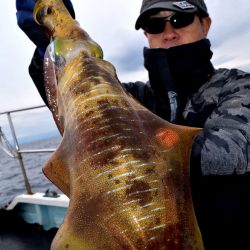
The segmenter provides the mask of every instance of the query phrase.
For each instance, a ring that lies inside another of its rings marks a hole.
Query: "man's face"
[[[196,14],[194,20],[194,21],[186,27],[176,29],[169,23],[171,22],[166,21],[164,31],[158,34],[150,34],[145,31],[145,36],[147,37],[150,48],[168,48],[176,46],[190,43],[198,41],[206,37],[212,20],[208,17],[203,18],[202,21]],[[150,18],[162,17],[166,17],[170,16],[174,14],[174,12],[165,10],[167,11],[161,11],[155,15],[150,16]]]

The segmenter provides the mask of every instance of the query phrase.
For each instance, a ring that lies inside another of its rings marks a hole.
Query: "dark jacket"
[[[236,69],[219,69],[208,75],[208,79],[200,85],[198,89],[182,97],[186,100],[179,111],[179,117],[175,123],[196,127],[201,127],[205,129],[195,138],[193,145],[190,168],[191,172],[190,180],[191,184],[194,207],[205,245],[205,249],[250,249],[250,241],[248,237],[250,230],[250,111],[250,74],[244,72]],[[144,105],[155,113],[164,118],[164,110],[157,108],[158,103],[157,89],[153,89],[150,83],[155,80],[154,78],[145,84],[141,82],[129,83],[124,85],[130,93]],[[188,77],[184,84],[190,84]],[[169,108],[165,108],[166,114]]]
[[[185,125],[204,128],[202,132],[195,138],[192,149],[191,162],[191,174],[190,178],[194,207],[205,245],[206,249],[250,249],[250,241],[248,237],[250,230],[250,143],[250,74],[234,69],[223,69],[215,70],[210,61],[211,55],[210,44],[207,40],[199,43],[186,46],[170,50],[149,51],[145,50],[145,65],[149,72],[150,83],[139,82],[122,84],[135,98],[153,112],[167,120],[171,120],[170,112],[174,108],[177,114],[172,122]],[[43,86],[41,59],[35,52],[29,71],[43,99],[47,103]],[[170,106],[168,91],[176,93],[177,97],[176,101],[178,105]],[[160,62],[155,68],[151,67],[154,61]],[[177,57],[177,63],[173,60]],[[176,72],[171,74],[168,72]],[[167,80],[167,84],[163,83]]]
[[[250,231],[250,176],[249,172],[250,166],[250,75],[236,69],[220,69],[215,71],[213,75],[187,102],[185,108],[182,113],[184,120],[183,124],[195,127],[203,127],[204,129],[194,141],[191,162],[191,183],[193,199],[196,214],[206,247],[206,249],[250,249],[250,242],[247,237]],[[125,85],[129,92],[150,109],[156,112],[154,95],[149,83],[136,82]]]

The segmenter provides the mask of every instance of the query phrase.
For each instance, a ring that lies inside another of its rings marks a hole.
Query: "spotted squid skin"
[[[171,124],[154,115],[131,97],[121,86],[114,68],[109,62],[102,60],[100,54],[94,49],[92,40],[86,35],[73,36],[72,40],[66,30],[62,31],[57,24],[58,20],[66,20],[72,35],[75,27],[81,35],[75,21],[71,21],[60,0],[40,0],[37,6],[36,11],[45,6],[52,8],[54,14],[44,17],[44,26],[53,30],[52,38],[60,40],[60,56],[66,59],[64,64],[57,72],[55,77],[50,76],[52,66],[47,54],[45,61],[45,74],[47,71],[47,91],[51,99],[50,103],[53,107],[55,120],[63,134],[62,142],[46,164],[43,170],[46,176],[65,193],[70,197],[70,203],[64,221],[52,243],[51,249],[164,249],[168,250],[187,249],[203,249],[202,238],[195,218],[189,184],[189,157],[192,139],[200,130]],[[51,79],[57,79],[57,87]],[[74,48],[69,54],[68,47]]]

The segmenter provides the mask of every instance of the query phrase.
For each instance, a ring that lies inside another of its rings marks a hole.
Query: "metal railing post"
[[[8,119],[12,135],[15,145],[16,150],[17,158],[19,161],[19,162],[24,179],[26,190],[28,195],[29,194],[33,194],[31,190],[31,188],[26,172],[24,165],[22,156],[20,152],[19,152],[20,150],[18,142],[15,131],[13,123],[11,117],[10,112],[7,112],[6,114]]]

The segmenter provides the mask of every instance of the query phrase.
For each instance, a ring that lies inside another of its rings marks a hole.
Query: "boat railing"
[[[23,160],[22,154],[37,153],[50,153],[55,151],[55,149],[53,148],[43,149],[21,150],[19,144],[19,142],[17,138],[16,132],[12,118],[12,114],[14,113],[26,111],[30,110],[43,108],[47,106],[45,105],[41,105],[37,106],[34,106],[25,108],[9,110],[9,111],[0,112],[0,116],[4,115],[7,116],[8,124],[12,135],[13,143],[10,143],[9,141],[3,132],[1,126],[0,127],[0,146],[6,154],[10,155],[9,156],[18,160],[20,165],[25,184],[27,194],[33,194],[27,176]]]

